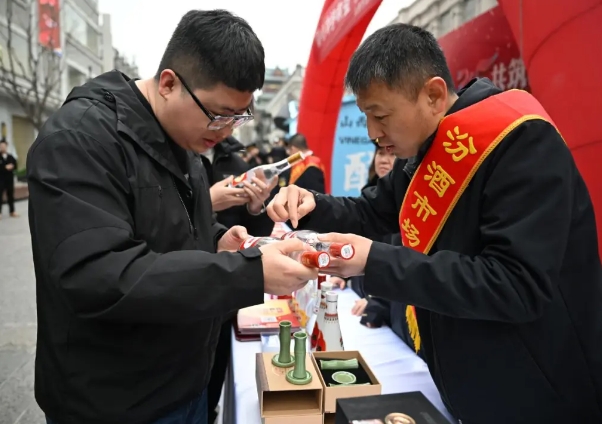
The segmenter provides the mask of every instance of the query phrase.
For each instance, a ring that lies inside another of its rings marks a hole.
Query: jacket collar
[[[502,91],[494,85],[488,78],[474,78],[457,93],[459,97],[451,108],[447,111],[446,116],[457,112],[463,109],[479,102],[495,94],[498,94]],[[422,144],[416,157],[409,158],[404,168],[404,172],[411,178],[422,161],[434,141],[437,130]]]
[[[159,124],[155,116],[151,114],[139,100],[129,84],[131,80],[128,76],[118,71],[111,71],[100,75],[80,87],[74,88],[67,98],[65,103],[78,98],[86,98],[99,101],[113,109],[117,116],[117,131],[127,136],[137,144],[150,156],[188,186],[188,182],[178,165],[167,140],[167,136]]]

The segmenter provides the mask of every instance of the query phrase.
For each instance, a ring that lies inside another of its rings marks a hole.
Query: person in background
[[[35,396],[49,424],[207,424],[207,389],[223,317],[234,310],[262,303],[266,292],[284,296],[304,286],[309,279],[317,278],[317,272],[290,258],[288,254],[305,248],[297,239],[239,251],[248,234],[242,225],[228,229],[215,221],[206,171],[200,154],[217,146],[236,128],[252,120],[253,93],[264,85],[265,69],[263,46],[247,22],[224,10],[190,11],[182,17],[167,45],[154,78],[134,81],[117,71],[106,72],[73,89],[59,110],[46,121],[28,154],[29,219],[36,279],[38,324],[35,378]],[[261,202],[250,201],[249,213],[261,213]]]
[[[247,146],[246,150],[245,159],[249,166],[249,168],[252,168],[264,164],[260,154],[260,150],[256,144],[252,144]]]
[[[251,236],[269,236],[272,232],[274,225],[273,221],[265,213],[265,202],[270,198],[272,190],[276,185],[277,180],[272,181],[269,185],[260,181],[256,184],[251,184],[245,180],[245,189],[227,187],[233,178],[247,171],[251,168],[237,153],[245,148],[235,137],[230,136],[213,148],[203,153],[202,157],[211,187],[210,192],[213,209],[217,214],[217,221],[228,228],[238,225],[243,225]],[[215,357],[210,379],[207,387],[208,419],[209,424],[216,422],[219,411],[218,406],[231,353],[231,335],[232,321],[238,311],[234,311],[224,317],[215,353]],[[257,214],[249,212],[251,210],[260,210]]]
[[[407,304],[399,302],[391,301],[381,298],[370,296],[365,294],[363,288],[364,276],[358,276],[349,278],[349,283],[354,291],[363,298],[357,300],[352,310],[353,315],[361,317],[360,323],[370,328],[379,328],[384,324],[389,326],[394,333],[410,347],[414,347],[410,334],[408,324],[406,318],[406,312]],[[395,160],[395,155],[384,147],[379,146],[375,142],[376,150],[370,171],[371,178],[365,189],[376,186],[378,179],[383,177],[392,170]],[[375,240],[393,245],[400,246],[402,245],[400,233],[394,233],[389,236],[385,236],[380,240]],[[421,349],[417,354],[424,359],[423,352]],[[400,159],[396,159],[405,164],[408,160]]]
[[[368,134],[409,162],[395,164],[392,171],[359,197],[349,198],[318,194],[292,185],[281,189],[268,207],[268,213],[277,222],[291,221],[292,227],[322,232],[321,241],[351,243],[355,248],[355,256],[349,260],[332,259],[328,270],[341,276],[365,275],[364,289],[368,294],[411,305],[406,311],[416,351],[424,349],[424,357],[447,410],[459,421],[467,423],[522,424],[602,423],[602,271],[594,210],[588,190],[569,148],[543,106],[530,94],[521,90],[503,91],[486,78],[475,78],[457,93],[446,59],[434,35],[421,27],[398,23],[383,27],[370,35],[352,55],[346,77],[346,86],[355,94],[358,107],[366,114]],[[392,246],[369,238],[400,231],[404,246]]]
[[[15,157],[8,152],[8,144],[6,140],[2,139],[0,142],[0,220],[2,217],[2,204],[3,194],[6,193],[7,202],[9,209],[9,213],[11,217],[16,217],[20,216],[16,212],[15,205],[14,190],[15,186],[14,181],[14,174],[17,168],[17,161]]]
[[[305,158],[303,162],[297,164],[292,167],[288,178],[288,184],[294,184],[300,187],[320,193],[325,193],[325,185],[324,168],[320,159],[316,156],[312,155]],[[303,134],[298,133],[291,138],[288,143],[289,151],[291,155],[297,152],[304,152],[310,151],[306,138]]]

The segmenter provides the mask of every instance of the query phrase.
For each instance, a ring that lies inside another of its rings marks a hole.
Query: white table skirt
[[[346,350],[359,350],[381,383],[383,394],[421,391],[450,421],[455,422],[442,403],[439,393],[430,375],[426,364],[400,339],[387,327],[371,329],[361,325],[358,317],[351,315],[351,308],[358,297],[350,288],[339,292],[339,318]],[[224,424],[261,424],[258,398],[255,379],[255,354],[261,351],[261,342],[238,342],[232,333],[232,355],[230,368],[224,402]]]

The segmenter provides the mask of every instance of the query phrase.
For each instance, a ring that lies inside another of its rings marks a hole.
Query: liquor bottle
[[[305,152],[298,152],[292,155],[287,158],[275,163],[257,166],[233,179],[233,181],[227,186],[238,188],[244,188],[243,181],[252,181],[252,179],[256,177],[267,182],[276,177],[296,164],[302,161],[307,157],[312,155],[313,151],[309,151]]]
[[[338,293],[333,291],[329,291],[325,293],[326,303],[326,310],[324,316],[324,321],[321,329],[324,346],[325,351],[340,351],[344,350],[343,342],[338,315]]]
[[[330,257],[327,252],[315,251],[293,251],[288,256],[306,266],[312,268],[326,268],[330,263]],[[239,249],[242,250],[253,247],[260,247],[272,243],[281,241],[280,239],[269,237],[250,237],[242,243]]]
[[[292,238],[296,238],[310,245],[318,251],[323,251],[328,253],[332,257],[348,260],[354,256],[355,252],[354,247],[350,244],[331,242],[323,242],[318,239],[318,233],[308,230],[300,230],[296,231],[292,231],[287,233],[282,236],[283,240]]]
[[[320,299],[319,308],[317,314],[317,319],[312,331],[311,342],[311,347],[312,351],[324,351],[323,341],[322,328],[324,324],[324,318],[326,310],[326,300],[325,296],[327,292],[331,291],[333,288],[333,283],[326,281],[322,281],[320,287]]]

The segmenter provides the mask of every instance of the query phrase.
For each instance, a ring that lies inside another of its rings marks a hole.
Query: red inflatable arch
[[[563,134],[589,189],[596,210],[599,239],[602,243],[602,173],[598,162],[602,161],[602,127],[599,123],[599,117],[602,112],[602,79],[598,75],[602,66],[602,57],[599,47],[602,41],[602,0],[499,0],[500,4],[519,48],[526,67],[531,91],[543,104]],[[359,44],[371,19],[380,5],[381,0],[326,0],[323,9],[305,74],[298,119],[298,131],[305,134],[312,149],[323,161],[326,168],[326,188],[330,189],[330,174],[334,136],[343,93],[343,80],[351,55]]]

